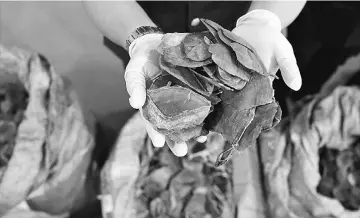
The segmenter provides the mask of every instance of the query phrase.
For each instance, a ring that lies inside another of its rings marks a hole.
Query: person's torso
[[[152,20],[155,23],[166,32],[193,32],[206,30],[204,26],[200,25],[194,27],[190,25],[194,18],[202,18],[209,19],[219,24],[225,28],[230,30],[235,27],[236,22],[239,17],[245,14],[248,10],[251,2],[249,1],[173,1],[139,1],[138,3],[145,11]]]

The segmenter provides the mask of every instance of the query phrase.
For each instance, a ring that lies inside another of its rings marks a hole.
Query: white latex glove
[[[254,10],[239,18],[236,25],[232,32],[241,37],[252,46],[260,57],[262,61],[269,73],[274,74],[280,69],[284,82],[292,89],[296,91],[300,89],[302,84],[302,80],[293,50],[292,46],[281,32],[281,22],[277,15],[267,10]]]
[[[147,34],[133,41],[129,48],[130,60],[125,71],[125,77],[126,87],[130,97],[129,102],[132,107],[136,109],[141,109],[145,102],[146,98],[146,78],[153,79],[161,72],[158,62],[160,54],[156,50],[161,41],[163,34]],[[186,156],[188,149],[186,142],[178,143],[176,144],[155,130],[149,122],[143,118],[148,134],[155,147],[163,147],[166,141],[172,152],[177,156]],[[198,137],[199,142],[205,141],[206,137]]]

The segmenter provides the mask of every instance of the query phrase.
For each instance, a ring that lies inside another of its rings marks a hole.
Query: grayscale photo
[[[123,0],[101,1],[0,1],[0,218],[360,218],[360,1],[255,0],[251,1],[143,1]]]

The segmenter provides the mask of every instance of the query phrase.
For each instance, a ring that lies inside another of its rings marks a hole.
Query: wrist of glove
[[[262,26],[266,26],[274,29],[280,32],[282,30],[282,26],[281,21],[277,15],[267,10],[257,9],[258,10],[253,10],[242,16],[238,19],[236,23],[236,28],[240,25],[249,25]]]

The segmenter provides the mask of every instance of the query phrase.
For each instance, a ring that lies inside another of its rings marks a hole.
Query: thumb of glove
[[[275,57],[281,71],[282,77],[285,83],[292,89],[296,91],[297,91],[301,88],[302,84],[302,80],[301,76],[293,50],[292,46],[291,45],[286,38],[282,35],[280,35],[279,39],[276,44],[275,49]]]
[[[163,34],[149,34],[141,37],[135,40],[129,47],[129,54],[131,58],[126,68],[125,73],[125,80],[128,93],[130,96],[129,102],[131,106],[135,109],[141,108],[144,104],[146,100],[146,78],[151,77],[159,72],[159,68],[155,64],[158,60],[157,52],[152,51],[158,46],[162,38]]]

